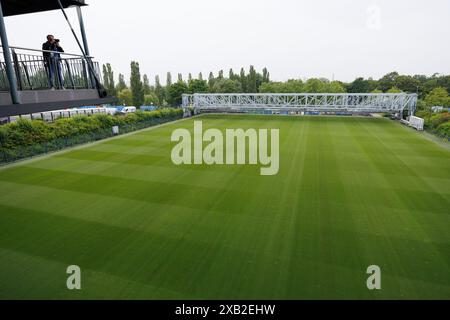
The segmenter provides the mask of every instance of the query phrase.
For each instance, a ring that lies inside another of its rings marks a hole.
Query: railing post
[[[71,70],[71,68],[70,64],[69,64],[67,59],[64,60],[64,61],[66,65],[69,78],[71,82],[72,88],[75,89],[75,86]]]
[[[17,82],[15,77],[12,63],[10,53],[10,49],[4,21],[2,6],[0,1],[0,36],[2,44],[3,49],[3,53],[5,61],[6,71],[9,83],[11,99],[13,104],[20,104],[20,99],[17,88]]]
[[[22,79],[20,69],[20,65],[19,60],[17,56],[17,54],[13,48],[11,51],[13,59],[14,64],[14,68],[16,76],[17,82],[17,87],[19,90],[23,90],[22,87]]]
[[[34,88],[33,89],[33,84],[31,82],[29,73],[27,65],[23,62],[22,61],[22,66],[24,69],[25,74],[29,88],[31,89],[29,90],[33,90]]]
[[[83,58],[82,61],[82,67],[83,77],[85,84],[85,88],[88,89],[89,87],[89,81],[86,68],[87,68],[86,63],[86,62]]]

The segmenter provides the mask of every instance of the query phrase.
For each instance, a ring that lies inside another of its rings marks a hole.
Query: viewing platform
[[[101,74],[98,62],[93,61],[93,57],[89,55],[89,51],[80,7],[86,5],[83,0],[60,1],[61,7],[58,1],[38,1],[24,0],[16,1],[10,0],[0,2],[0,34],[2,43],[1,47],[0,72],[0,117],[6,117],[89,105],[100,105],[112,103],[116,101],[115,97],[108,96],[101,82]],[[9,46],[3,17],[14,15],[66,8],[74,6],[77,8],[83,44],[78,40],[82,54],[77,54],[42,50]]]

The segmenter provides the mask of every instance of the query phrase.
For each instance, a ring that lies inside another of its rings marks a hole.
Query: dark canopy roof
[[[4,16],[9,16],[25,14],[52,10],[59,9],[58,0],[1,0],[2,7]],[[82,6],[86,5],[84,0],[61,0],[62,5],[66,8],[74,5],[78,6]]]

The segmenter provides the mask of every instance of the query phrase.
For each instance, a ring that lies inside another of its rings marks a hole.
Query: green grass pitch
[[[280,128],[280,173],[275,176],[260,176],[258,166],[174,166],[170,160],[172,131],[178,127],[193,129],[193,118],[12,166],[0,170],[0,298],[39,299],[338,299],[450,299],[450,150],[424,138],[421,134],[386,119],[321,117],[240,116],[211,115],[201,117],[204,128]],[[66,287],[66,267],[77,264],[82,269],[82,291],[69,291]],[[382,272],[382,290],[368,291],[366,268],[371,265],[380,265]]]

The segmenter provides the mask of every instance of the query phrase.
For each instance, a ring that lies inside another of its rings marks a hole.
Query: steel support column
[[[76,8],[81,32],[84,49],[86,56],[90,56],[90,53],[87,38],[85,29],[84,22],[82,14],[81,7],[77,6]]]
[[[14,71],[8,39],[5,26],[3,12],[1,2],[0,3],[0,37],[3,49],[3,53],[5,62],[7,76],[9,83],[9,88],[12,101],[13,104],[20,104],[20,98],[18,94],[17,86],[17,82]]]

